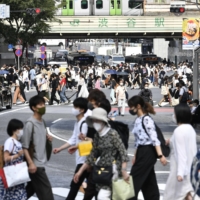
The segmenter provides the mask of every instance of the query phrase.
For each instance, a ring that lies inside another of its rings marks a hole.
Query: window
[[[154,0],[154,3],[166,3],[166,0]]]
[[[114,0],[111,0],[111,9],[114,9]]]
[[[66,3],[67,5],[66,0],[63,0],[63,9],[67,9]]]
[[[88,7],[88,1],[86,0],[82,0],[81,3],[81,8],[83,9],[87,9]]]
[[[117,0],[117,9],[121,9],[121,0]]]
[[[140,6],[138,6],[142,4],[142,2],[140,3],[140,2],[135,2],[135,0],[129,0],[128,4],[129,4],[129,7],[130,9],[136,8],[136,9],[140,9]],[[137,7],[137,8],[136,7]]]
[[[73,9],[73,0],[69,0],[69,9]]]
[[[98,9],[102,9],[103,7],[103,1],[101,0],[97,0],[96,3],[96,8]]]

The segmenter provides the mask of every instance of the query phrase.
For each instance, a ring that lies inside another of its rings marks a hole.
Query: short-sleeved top
[[[11,137],[7,139],[4,144],[4,152],[7,151],[12,155],[13,155],[17,154],[21,149],[22,151],[22,144],[18,141],[15,139]]]
[[[150,116],[141,116],[141,117],[136,118],[132,132],[134,134],[135,138],[135,148],[138,148],[138,146],[151,145],[156,146],[160,146],[160,141],[158,139],[156,130],[154,121],[153,120]],[[144,128],[145,126],[146,131],[145,131],[142,125],[142,121],[143,119]],[[147,131],[148,132],[148,136],[146,132]],[[144,119],[142,118],[144,117]]]
[[[66,78],[62,78],[61,82],[60,83],[62,86],[63,84],[66,85]]]
[[[125,91],[126,91],[125,87],[123,86],[118,86],[116,90],[116,92],[118,95],[118,99],[126,99]]]
[[[32,116],[33,117],[29,118],[25,124],[24,129],[24,133],[21,140],[23,148],[28,149],[30,145],[30,142],[33,141],[34,147],[33,161],[34,163],[37,167],[43,167],[47,161],[46,150],[46,137],[47,133],[44,121],[39,121]]]

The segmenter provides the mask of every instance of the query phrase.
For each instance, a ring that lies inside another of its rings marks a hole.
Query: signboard
[[[10,6],[5,4],[0,4],[0,19],[10,18]]]
[[[41,46],[40,48],[41,52],[45,52],[46,51],[46,47],[45,46]]]
[[[199,41],[199,30],[200,32],[199,21],[200,19],[190,18],[185,18],[183,19],[182,30],[182,38],[183,36],[182,43],[182,49],[185,50],[191,50],[199,46],[200,42]]]
[[[22,50],[21,49],[17,49],[15,52],[16,56],[20,57],[22,54]]]
[[[9,44],[8,47],[8,51],[13,51],[14,46],[11,44]]]
[[[22,49],[22,45],[17,45],[16,44],[15,49]]]

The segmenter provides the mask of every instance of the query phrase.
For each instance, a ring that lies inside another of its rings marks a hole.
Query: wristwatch
[[[158,155],[158,157],[159,159],[163,157],[163,155]]]

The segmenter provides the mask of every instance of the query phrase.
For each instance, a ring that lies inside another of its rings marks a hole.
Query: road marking
[[[68,142],[68,140],[61,138],[55,135],[50,131],[49,127],[47,127],[47,130],[48,134],[57,139],[65,142]]]
[[[63,119],[61,118],[58,119],[52,122],[53,123],[55,123]]]
[[[4,115],[10,113],[18,111],[29,108],[30,107],[25,107],[23,108],[22,108],[10,111],[2,113],[0,113],[0,115]]]

